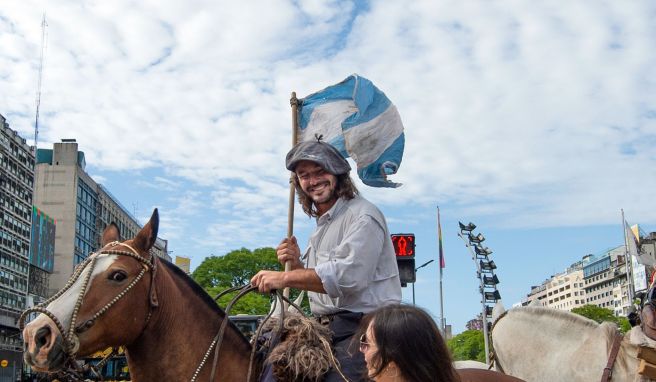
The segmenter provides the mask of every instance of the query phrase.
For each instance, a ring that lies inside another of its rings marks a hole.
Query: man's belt
[[[362,313],[354,312],[346,310],[343,310],[338,312],[321,315],[315,315],[315,319],[320,323],[324,325],[327,325],[334,321],[337,318],[343,318],[359,322],[363,315]]]

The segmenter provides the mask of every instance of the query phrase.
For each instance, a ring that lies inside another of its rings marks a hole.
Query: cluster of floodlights
[[[486,362],[489,363],[489,354],[488,337],[489,327],[488,318],[491,318],[493,307],[487,304],[493,304],[502,299],[497,288],[499,280],[495,273],[496,265],[489,257],[493,252],[488,247],[484,247],[482,243],[485,241],[485,237],[480,233],[476,234],[472,233],[477,226],[473,223],[464,224],[459,221],[460,233],[458,234],[464,242],[466,246],[470,251],[477,268],[477,276],[480,282],[479,290],[481,294],[482,312],[481,316],[485,342],[485,346]]]

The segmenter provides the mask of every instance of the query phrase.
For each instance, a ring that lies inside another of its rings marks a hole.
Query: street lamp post
[[[423,268],[435,260],[432,259],[428,261],[421,265],[414,269],[415,273],[421,268]],[[415,304],[415,282],[413,282],[412,285],[413,307]]]

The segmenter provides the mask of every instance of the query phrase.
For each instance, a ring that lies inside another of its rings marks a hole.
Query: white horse
[[[453,362],[454,368],[459,369],[490,369],[488,365],[485,363],[477,361],[471,360],[464,360],[460,361],[455,361]],[[496,370],[493,367],[492,370]]]
[[[600,381],[608,360],[617,331],[616,325],[609,323],[598,324],[594,321],[573,313],[540,307],[518,307],[505,312],[503,306],[498,303],[493,312],[493,320],[492,341],[497,361],[497,368],[510,375],[532,382],[550,382],[557,381],[580,382],[596,382]],[[637,374],[639,363],[637,356],[638,345],[654,346],[653,342],[644,336],[639,327],[635,327],[622,340],[612,368],[612,381],[633,382],[650,380]]]

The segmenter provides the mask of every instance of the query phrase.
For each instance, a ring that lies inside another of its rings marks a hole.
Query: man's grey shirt
[[[320,279],[327,294],[308,292],[312,312],[316,315],[325,315],[344,310],[367,313],[385,305],[400,302],[402,294],[395,254],[384,216],[373,204],[359,196],[349,200],[339,198],[330,210],[317,218],[317,228],[310,238],[308,247],[303,256],[308,268],[314,268]]]

